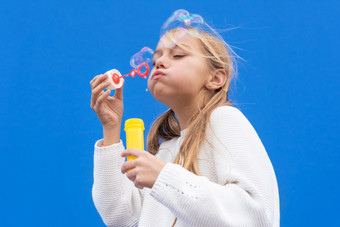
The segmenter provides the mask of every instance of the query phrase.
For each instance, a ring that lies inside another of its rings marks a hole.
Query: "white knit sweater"
[[[122,142],[105,147],[100,147],[102,140],[97,141],[95,145],[94,164],[94,181],[92,194],[95,205],[104,222],[108,226],[118,226],[168,227],[172,225],[176,217],[178,218],[175,226],[207,226],[211,227],[220,226],[280,226],[279,199],[278,188],[275,174],[270,160],[255,130],[246,118],[238,109],[228,106],[224,106],[216,109],[210,117],[211,125],[207,129],[207,138],[209,142],[205,142],[198,155],[198,166],[200,177],[181,167],[180,165],[171,163],[178,152],[186,130],[181,131],[180,137],[162,143],[159,152],[156,156],[167,163],[161,172],[152,188],[137,189],[127,177],[121,173],[121,167],[125,160],[120,155],[125,149]]]

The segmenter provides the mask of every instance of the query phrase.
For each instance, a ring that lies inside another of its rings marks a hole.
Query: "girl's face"
[[[177,107],[177,105],[187,105],[197,101],[199,92],[204,88],[210,72],[207,60],[194,53],[199,53],[203,54],[201,42],[197,38],[187,35],[179,41],[179,45],[172,48],[168,48],[169,44],[165,39],[161,39],[157,46],[156,50],[153,57],[153,66],[154,66],[148,79],[148,87],[151,93],[157,100],[171,108]],[[192,52],[183,49],[179,46],[182,45],[187,49],[191,50]]]

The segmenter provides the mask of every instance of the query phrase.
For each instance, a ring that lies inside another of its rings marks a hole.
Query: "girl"
[[[153,68],[148,79],[148,88],[155,99],[168,106],[168,110],[154,122],[148,135],[147,146],[148,152],[136,149],[125,150],[120,137],[121,124],[123,113],[123,88],[117,89],[113,97],[109,97],[110,91],[102,91],[109,84],[101,83],[107,79],[107,74],[96,76],[90,83],[92,88],[91,107],[96,113],[103,126],[103,140],[96,141],[94,159],[94,181],[92,195],[96,207],[106,225],[111,226],[228,226],[279,226],[279,200],[277,183],[274,171],[269,158],[256,132],[245,116],[228,101],[228,91],[233,72],[232,58],[225,43],[222,39],[203,31],[196,36],[187,35],[183,38],[183,29],[174,29],[169,31],[161,38],[153,57]],[[130,155],[138,158],[124,163],[124,158]],[[182,38],[172,47],[168,43],[177,39]],[[185,28],[190,33],[192,28]]]

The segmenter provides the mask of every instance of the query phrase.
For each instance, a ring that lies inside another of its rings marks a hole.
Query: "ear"
[[[215,72],[211,74],[205,84],[205,87],[209,90],[215,90],[220,88],[224,86],[225,83],[227,78],[227,74],[225,70],[221,69],[218,69],[214,71]]]

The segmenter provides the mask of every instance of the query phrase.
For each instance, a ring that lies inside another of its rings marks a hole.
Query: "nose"
[[[162,68],[166,68],[164,55],[162,56],[160,56],[155,62],[155,68],[157,69]]]

